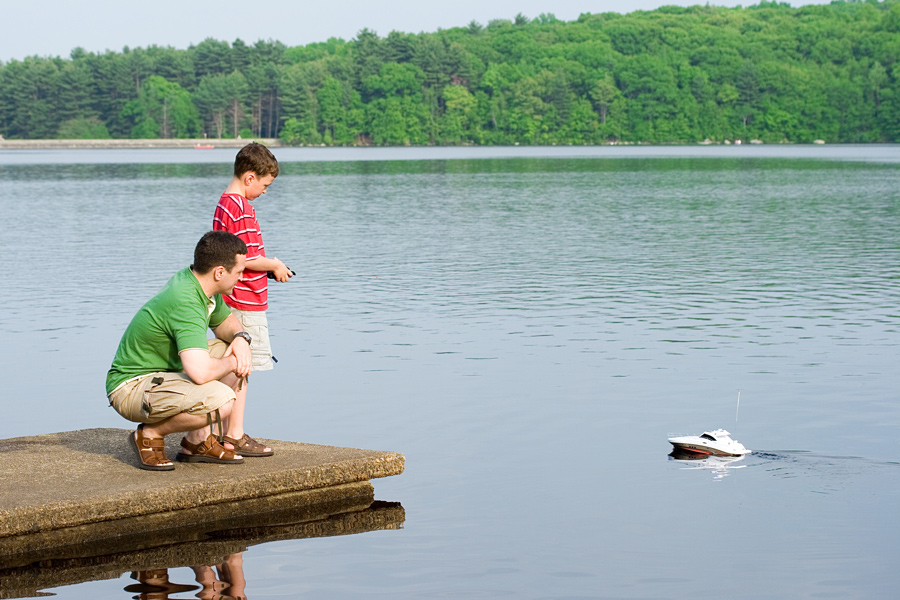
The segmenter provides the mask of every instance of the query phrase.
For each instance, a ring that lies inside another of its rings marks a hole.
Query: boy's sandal
[[[165,455],[165,443],[164,438],[151,438],[143,436],[143,424],[140,424],[135,432],[129,434],[128,439],[138,458],[140,468],[146,470],[163,471],[174,470],[175,466]]]
[[[181,446],[190,452],[190,455],[180,451],[176,456],[176,460],[184,462],[197,462],[227,464],[243,463],[243,457],[236,454],[235,451],[227,449],[218,442],[217,438],[213,435],[209,435],[205,441],[195,444],[189,443],[185,437],[181,441]]]
[[[234,446],[236,452],[242,456],[253,457],[265,457],[274,455],[274,450],[270,449],[267,450],[267,446],[256,441],[245,433],[240,439],[231,438],[227,436],[223,436],[223,441]]]

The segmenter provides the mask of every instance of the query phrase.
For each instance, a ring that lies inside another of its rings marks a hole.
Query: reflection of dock
[[[269,513],[233,516],[229,519],[196,527],[188,526],[170,530],[131,535],[93,543],[76,543],[44,552],[28,551],[12,556],[0,556],[0,598],[18,598],[39,596],[41,590],[92,581],[119,578],[124,572],[219,564],[226,556],[242,552],[251,546],[272,541],[354,534],[378,530],[402,528],[406,513],[400,504],[376,501],[366,505],[328,503],[324,505],[284,508]],[[275,502],[287,506],[292,505],[292,498],[286,497]]]
[[[0,597],[9,597],[10,583],[20,590],[19,579],[32,572],[91,572],[97,575],[77,575],[72,582],[104,577],[100,573],[114,570],[121,555],[134,556],[207,551],[218,557],[249,545],[273,539],[335,535],[395,527],[403,522],[403,508],[376,505],[370,479],[400,474],[405,466],[403,454],[268,440],[263,441],[277,450],[274,457],[251,459],[240,465],[177,463],[175,472],[149,472],[138,469],[124,429],[94,429],[0,440],[0,558]],[[174,457],[180,437],[175,435],[168,437],[167,455]]]

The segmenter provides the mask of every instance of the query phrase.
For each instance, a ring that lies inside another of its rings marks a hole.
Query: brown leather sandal
[[[234,446],[236,452],[242,456],[253,457],[265,457],[274,455],[274,450],[266,450],[267,446],[256,441],[245,433],[241,438],[237,440],[223,435],[223,441]]]
[[[175,465],[165,456],[165,442],[163,438],[150,438],[143,435],[143,424],[140,424],[135,432],[129,434],[128,439],[138,458],[140,468],[147,470],[162,471],[175,470]]]
[[[181,446],[190,452],[190,455],[180,451],[176,456],[176,460],[184,462],[197,462],[227,464],[243,463],[243,457],[236,454],[235,451],[227,449],[219,443],[217,439],[214,435],[210,434],[205,441],[198,444],[191,444],[185,437],[181,441]]]

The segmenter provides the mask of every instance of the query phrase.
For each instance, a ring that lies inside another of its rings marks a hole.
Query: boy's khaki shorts
[[[231,311],[239,321],[244,329],[252,338],[251,348],[253,371],[260,371],[271,370],[275,367],[269,338],[266,311],[247,311],[236,309],[232,307]]]
[[[129,421],[152,424],[181,413],[196,415],[204,415],[212,412],[235,399],[235,392],[231,387],[218,381],[214,381],[199,385],[195,383],[183,372],[156,372],[125,383],[109,395],[111,405],[121,415]],[[210,355],[215,358],[221,358],[228,346],[221,340],[209,340]]]

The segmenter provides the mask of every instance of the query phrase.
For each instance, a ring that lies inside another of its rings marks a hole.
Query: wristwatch
[[[233,339],[240,337],[244,339],[245,339],[248,344],[248,345],[252,344],[252,338],[248,332],[244,331],[240,331],[234,335]]]

